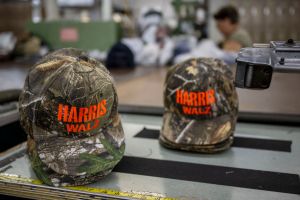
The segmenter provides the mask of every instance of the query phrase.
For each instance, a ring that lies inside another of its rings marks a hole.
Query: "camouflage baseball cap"
[[[31,68],[25,82],[24,88],[19,98],[20,118],[21,124],[28,135],[28,153],[33,168],[37,176],[46,184],[55,186],[80,185],[91,183],[108,174],[121,159],[124,153],[125,146],[124,141],[124,134],[117,108],[118,102],[117,96],[112,77],[103,65],[99,62],[86,56],[85,52],[76,49],[68,48],[56,51],[46,56]]]
[[[164,92],[164,102],[165,110],[163,118],[163,125],[160,134],[160,143],[167,147],[184,150],[210,153],[220,151],[229,148],[233,141],[233,135],[237,118],[238,106],[238,96],[233,81],[233,76],[230,68],[221,61],[217,59],[209,58],[201,58],[197,59],[191,59],[174,66],[168,71],[165,83]]]

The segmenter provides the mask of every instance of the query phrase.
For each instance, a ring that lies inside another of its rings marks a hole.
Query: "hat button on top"
[[[84,61],[88,62],[89,60],[89,59],[87,55],[81,55],[77,57],[77,61],[83,60]]]

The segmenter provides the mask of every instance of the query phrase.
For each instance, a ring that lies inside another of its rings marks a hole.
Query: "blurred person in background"
[[[216,21],[217,27],[224,37],[224,40],[221,42],[220,47],[226,51],[234,51],[236,52],[240,50],[240,48],[252,46],[252,41],[247,31],[241,28],[239,24],[239,14],[237,9],[233,6],[227,6],[223,7],[218,11],[214,14],[214,18]]]

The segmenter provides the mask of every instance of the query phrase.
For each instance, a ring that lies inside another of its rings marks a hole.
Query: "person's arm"
[[[239,41],[231,40],[226,40],[228,41],[224,41],[223,44],[223,50],[226,51],[234,52],[238,52],[242,47],[241,43],[237,42]]]

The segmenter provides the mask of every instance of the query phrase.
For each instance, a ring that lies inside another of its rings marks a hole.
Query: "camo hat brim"
[[[165,146],[169,148],[180,149],[182,150],[209,153],[220,151],[227,149],[232,144],[233,140],[233,133],[235,128],[235,124],[236,118],[229,115],[225,115],[209,120],[198,121],[193,119],[186,118],[178,115],[174,112],[166,111],[163,117],[163,126],[161,130],[160,139],[161,143]]]
[[[119,119],[117,119],[115,123],[108,127],[100,130],[99,133],[87,138],[82,138],[74,139],[58,137],[48,138],[46,142],[38,142],[30,137],[28,139],[28,151],[33,168],[39,178],[43,180],[46,184],[55,186],[78,185],[86,184],[92,182],[102,176],[107,175],[121,159],[124,153],[125,143],[124,145],[123,129]]]

